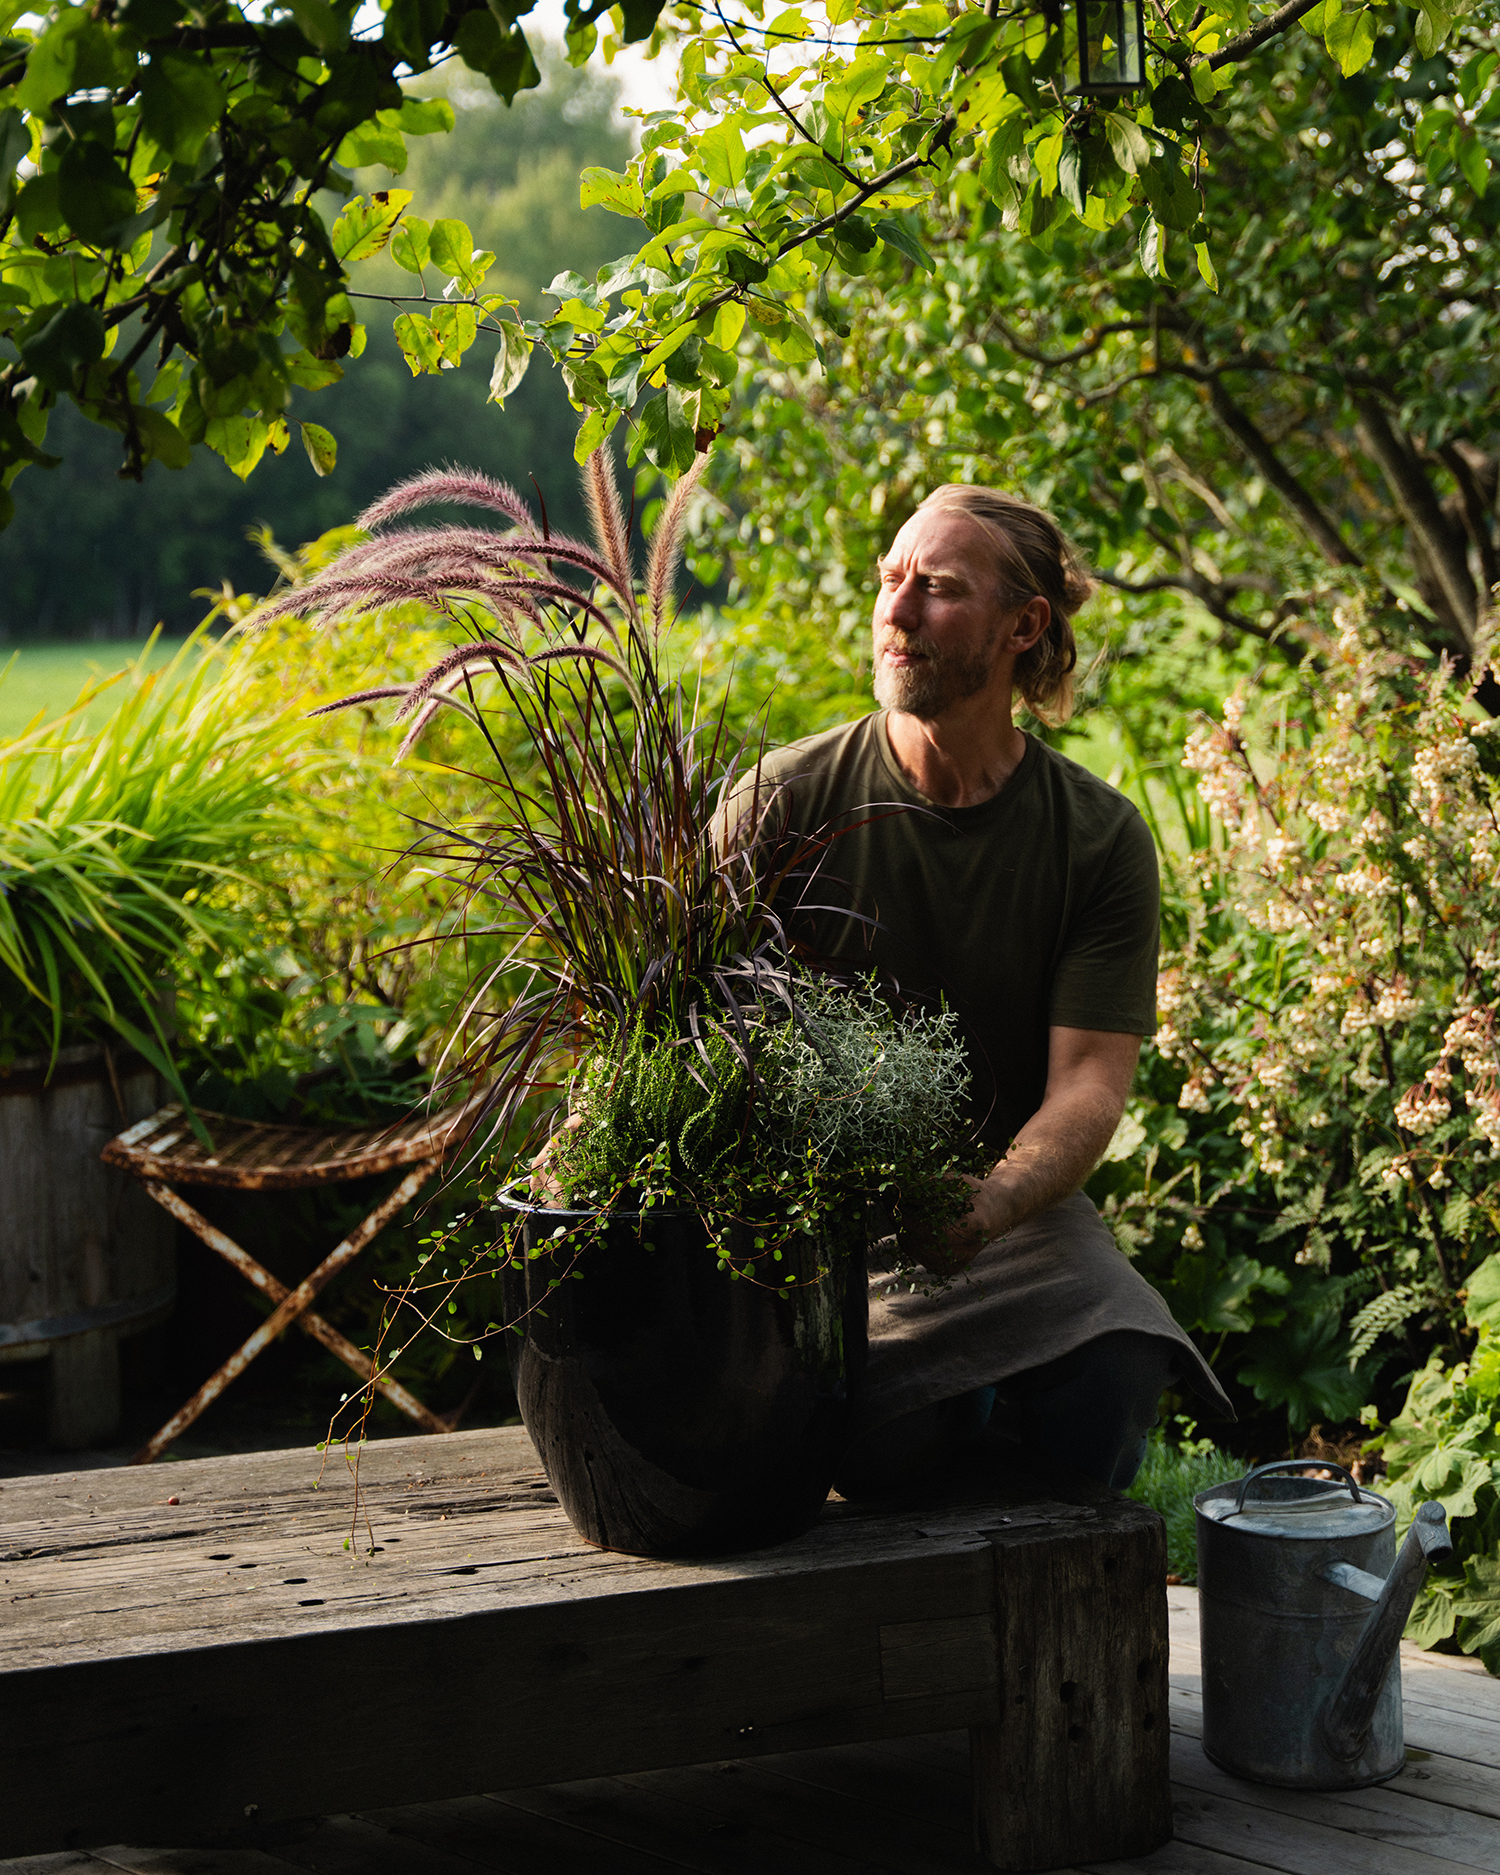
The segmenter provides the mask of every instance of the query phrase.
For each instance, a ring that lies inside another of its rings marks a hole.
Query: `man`
[[[1044,721],[1067,717],[1076,652],[1069,619],[1092,590],[1053,520],[1039,510],[988,489],[951,485],[926,500],[882,557],[873,624],[874,690],[881,712],[775,752],[761,764],[755,791],[770,830],[830,836],[800,934],[824,954],[895,979],[903,992],[946,998],[963,1023],[976,1082],[976,1122],[996,1161],[945,1242],[908,1246],[930,1270],[956,1279],[935,1293],[899,1283],[878,1263],[871,1280],[871,1355],[852,1446],[836,1485],[849,1496],[890,1488],[954,1459],[975,1439],[1009,1439],[1123,1489],[1138,1469],[1163,1387],[1182,1377],[1228,1411],[1218,1384],[1154,1290],[1133,1270],[1080,1188],[1119,1125],[1144,1035],[1154,1030],[1159,890],[1153,840],[1125,797],[1014,726],[1016,694]]]

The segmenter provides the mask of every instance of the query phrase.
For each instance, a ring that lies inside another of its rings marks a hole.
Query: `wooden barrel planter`
[[[160,1105],[156,1072],[138,1058],[92,1045],[61,1050],[49,1076],[46,1057],[24,1058],[0,1070],[0,1163],[6,1170],[5,1202],[0,1207],[0,1363],[48,1359],[48,1432],[51,1443],[66,1450],[109,1443],[120,1431],[119,1338],[164,1320],[175,1296],[174,1223],[131,1178],[101,1163],[100,1150],[110,1138]]]

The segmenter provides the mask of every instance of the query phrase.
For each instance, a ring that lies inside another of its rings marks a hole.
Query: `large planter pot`
[[[828,1494],[847,1430],[850,1394],[862,1374],[867,1338],[864,1218],[855,1212],[819,1238],[797,1237],[768,1268],[780,1279],[790,1265],[794,1282],[785,1288],[721,1271],[700,1218],[689,1212],[614,1213],[601,1227],[597,1214],[538,1208],[512,1195],[505,1201],[520,1217],[526,1256],[506,1274],[506,1316],[525,1337],[508,1337],[519,1409],[559,1499],[580,1534],[603,1547],[656,1556],[715,1554],[764,1546],[793,1536],[812,1524]]]
[[[48,1359],[48,1437],[64,1450],[108,1443],[118,1435],[120,1408],[118,1340],[166,1318],[175,1294],[174,1226],[134,1179],[101,1163],[100,1150],[113,1135],[159,1106],[157,1075],[145,1062],[117,1051],[111,1059],[99,1045],[63,1049],[54,1063],[42,1057],[17,1061],[0,1072],[0,1160],[7,1184],[0,1210],[0,1362]]]

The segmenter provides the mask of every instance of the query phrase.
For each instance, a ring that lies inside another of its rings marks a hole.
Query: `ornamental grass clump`
[[[836,1006],[799,977],[799,953],[783,919],[807,897],[832,836],[763,838],[770,798],[734,786],[761,754],[759,739],[730,732],[727,695],[712,712],[662,668],[682,529],[700,463],[677,483],[654,533],[643,587],[635,581],[628,517],[602,452],[584,466],[594,543],[553,534],[511,487],[466,470],[431,471],[393,489],[360,518],[367,537],[254,615],[260,623],[298,614],[331,625],[416,605],[462,637],[415,682],[374,686],[323,707],[335,711],[391,698],[409,728],[397,756],[410,752],[440,710],[462,712],[481,742],[467,780],[485,796],[474,814],[427,823],[418,851],[453,887],[459,936],[499,945],[455,1017],[448,1075],[482,1085],[489,1150],[530,1153],[570,1084],[583,1100],[583,1124],[562,1148],[572,1184],[607,1203],[643,1188],[695,1205],[711,1220],[794,1227],[827,1210],[826,1194],[899,1166],[904,1200],[944,1220],[968,1195],[918,1171],[923,1158],[945,1167],[958,1126],[951,1086],[958,1056],[944,1017],[903,1037],[902,1020],[861,993]],[[903,1134],[874,1116],[910,1089],[890,1076],[925,1048],[941,1057],[926,1133],[909,1112]],[[491,526],[392,526],[432,504],[475,506],[494,518]],[[623,1118],[626,1089],[646,1099],[653,1119]],[[775,1165],[768,1141],[797,1141]],[[490,727],[497,707],[507,722],[503,738]]]
[[[274,711],[247,712],[245,661],[191,638],[168,664],[152,672],[144,656],[108,684],[91,687],[67,715],[0,745],[0,1064],[37,1053],[54,1063],[60,1050],[82,1044],[123,1043],[143,1056],[183,1095],[164,1012],[163,995],[176,988],[191,998],[211,995],[214,964],[238,942],[236,895],[269,879],[275,856],[294,838],[285,789],[285,726]],[[106,723],[92,732],[79,726],[78,712],[111,685],[120,699]]]

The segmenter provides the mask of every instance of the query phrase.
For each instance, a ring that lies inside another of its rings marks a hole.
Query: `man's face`
[[[873,616],[874,693],[883,707],[929,720],[937,718],[958,701],[978,694],[991,683],[1008,638],[1001,577],[992,538],[975,522],[964,514],[938,509],[919,512],[900,531],[880,564],[881,579]]]

